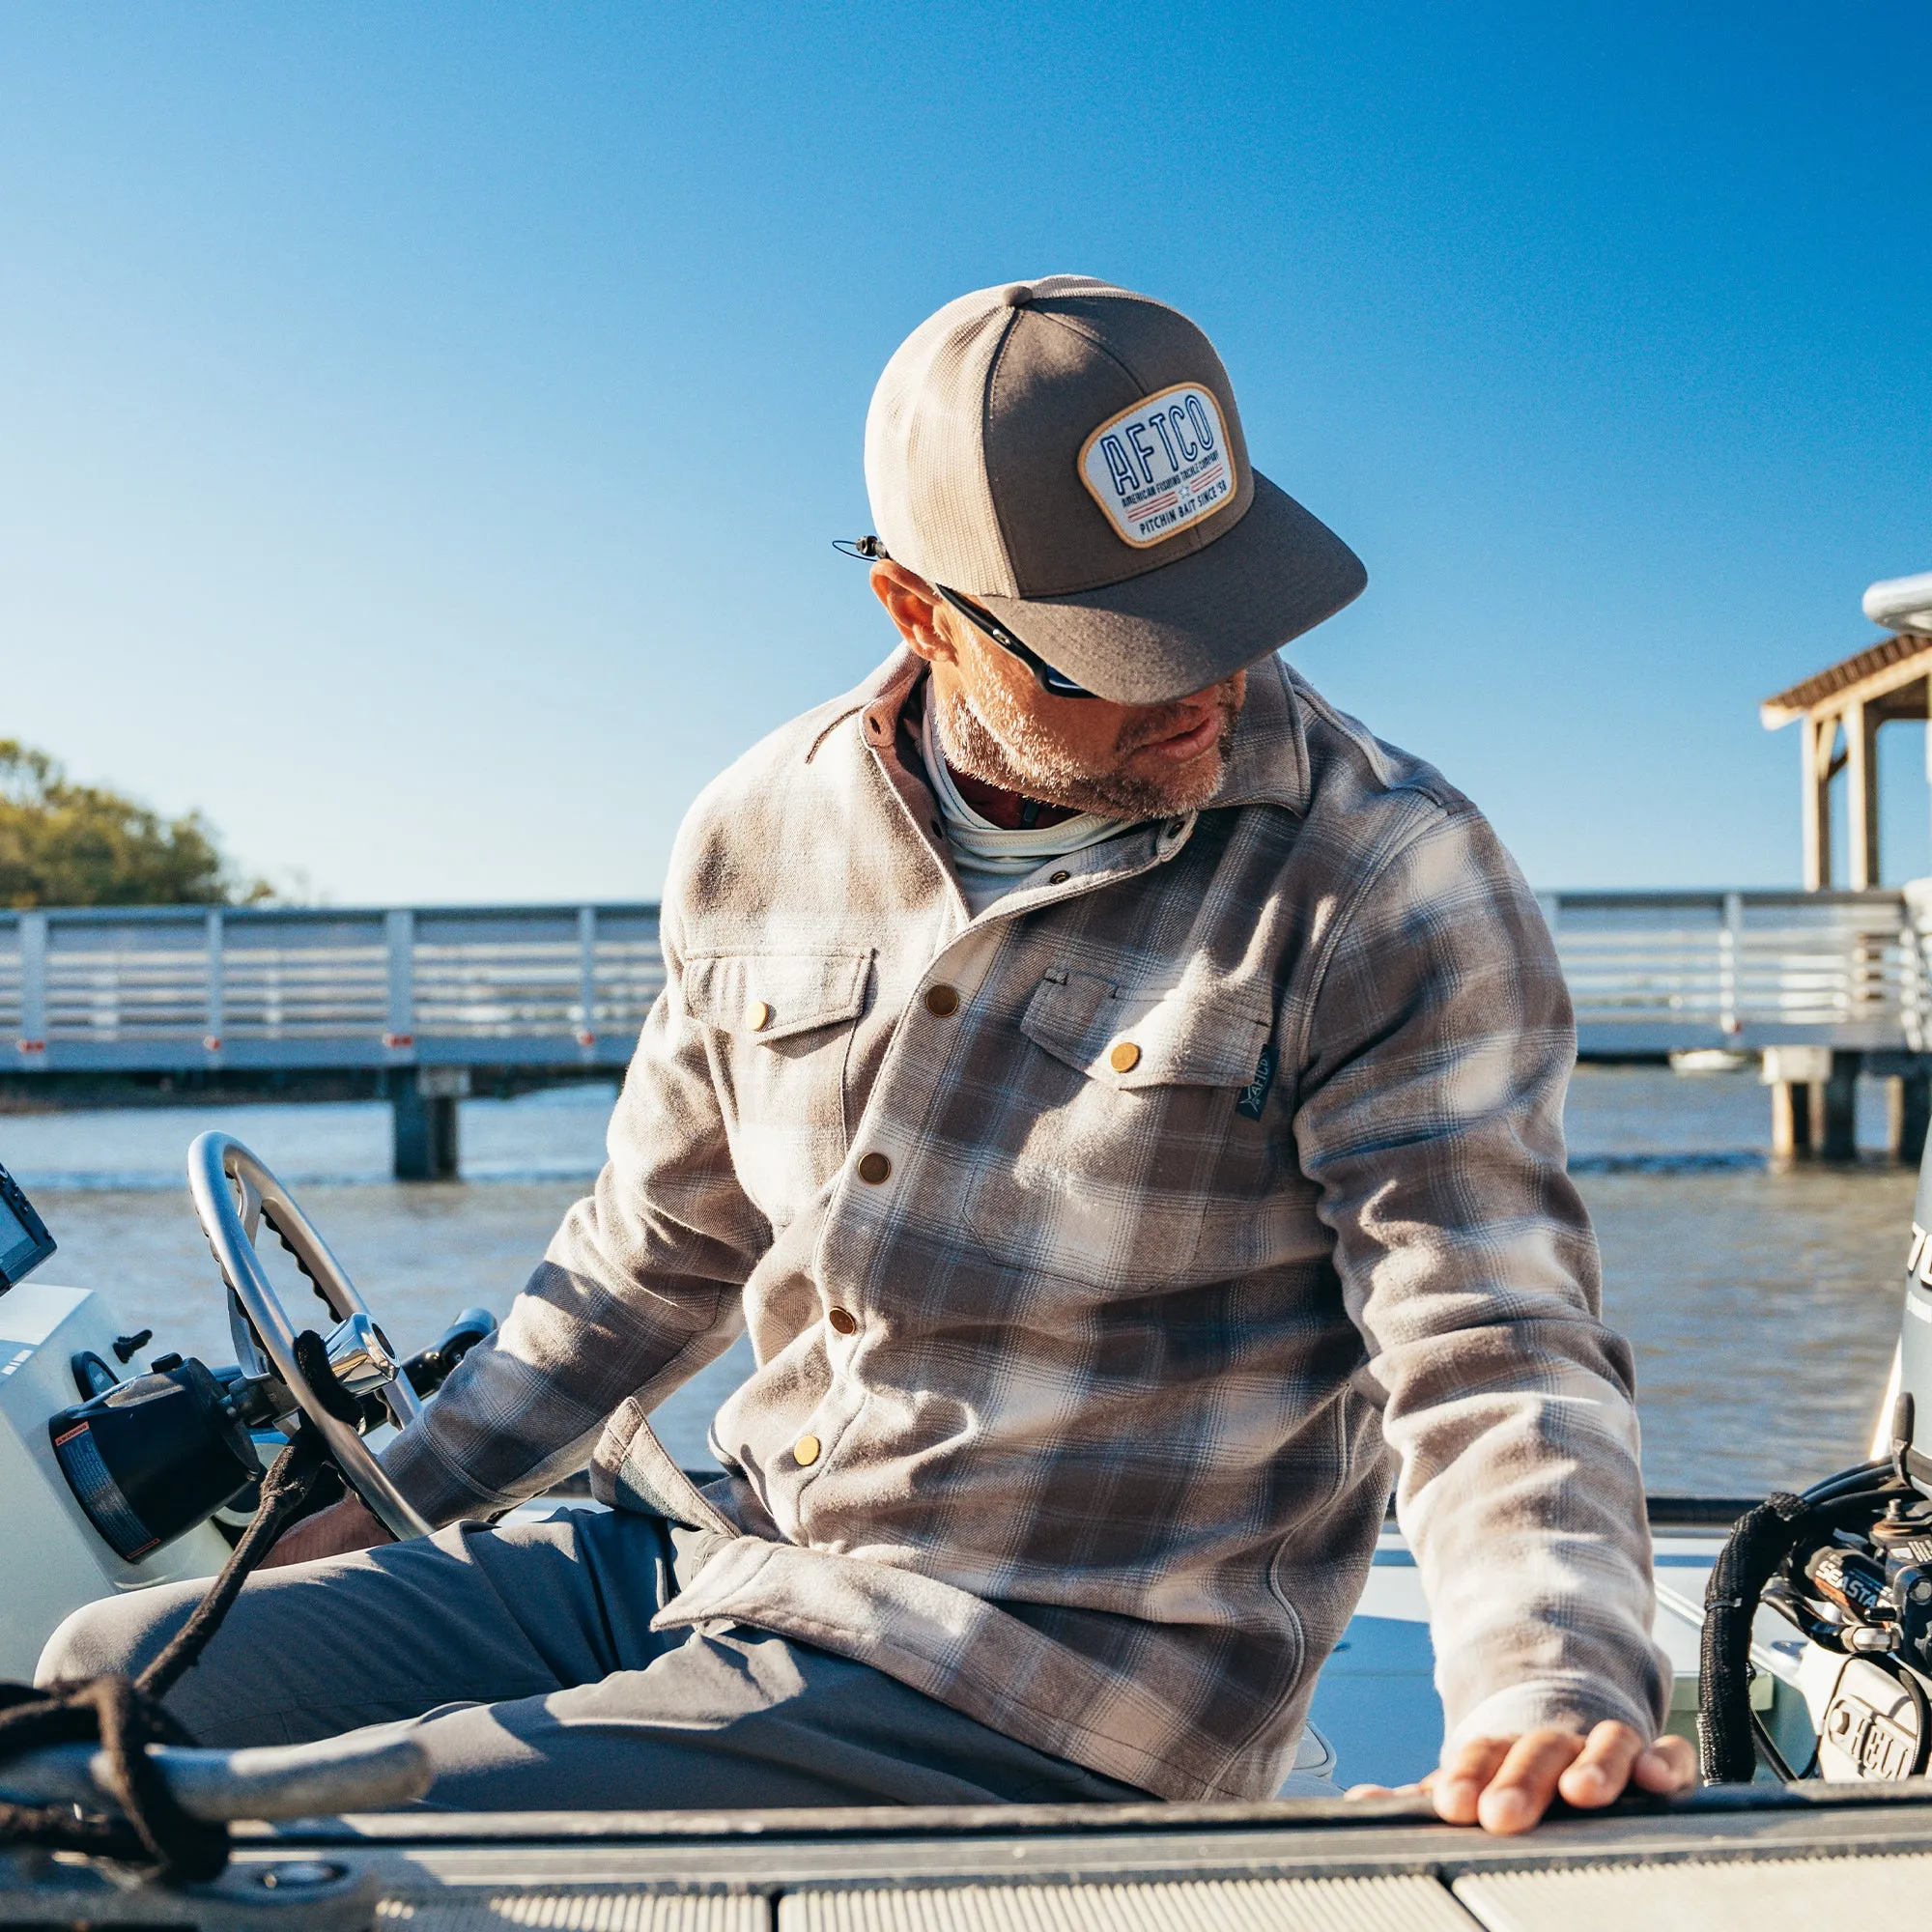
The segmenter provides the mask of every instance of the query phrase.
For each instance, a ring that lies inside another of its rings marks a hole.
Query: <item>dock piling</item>
[[[460,1172],[460,1100],[469,1094],[470,1078],[469,1068],[437,1066],[394,1070],[390,1079],[393,1130],[393,1175],[398,1181],[456,1180]]]
[[[1856,1094],[1861,1056],[1857,1051],[1833,1050],[1830,1074],[1824,1089],[1822,1157],[1828,1161],[1848,1162],[1856,1159]]]
[[[1828,1047],[1805,1044],[1768,1047],[1764,1052],[1761,1077],[1772,1093],[1772,1136],[1774,1155],[1789,1157],[1808,1154],[1828,1136],[1830,1116],[1826,1101],[1828,1084],[1833,1079],[1837,1056]]]
[[[1932,1074],[1920,1066],[1888,1081],[1890,1151],[1900,1164],[1917,1169],[1922,1157],[1932,1116]]]
[[[1812,1146],[1812,1087],[1808,1082],[1777,1081],[1772,1084],[1772,1138],[1774,1154],[1787,1157],[1809,1153]]]

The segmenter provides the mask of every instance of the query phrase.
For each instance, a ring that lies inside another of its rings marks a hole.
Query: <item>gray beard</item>
[[[927,681],[927,701],[936,704],[934,722],[946,760],[954,771],[1008,791],[1069,810],[1130,822],[1173,815],[1205,808],[1221,788],[1231,751],[1234,720],[1224,715],[1213,767],[1208,773],[1165,785],[1116,772],[1096,775],[1081,771],[1023,714],[1011,713],[994,722],[961,691],[942,696],[931,679]]]

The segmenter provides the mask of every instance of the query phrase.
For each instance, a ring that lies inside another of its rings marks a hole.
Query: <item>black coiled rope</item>
[[[230,1854],[227,1826],[192,1818],[177,1803],[146,1752],[150,1743],[191,1745],[194,1741],[160,1703],[173,1685],[198,1662],[255,1567],[331,1464],[321,1434],[304,1422],[262,1480],[260,1505],[213,1586],[181,1630],[136,1678],[110,1674],[45,1687],[0,1683],[0,1760],[42,1747],[98,1741],[107,1758],[105,1782],[123,1816],[85,1813],[69,1804],[31,1805],[0,1802],[0,1843],[77,1852],[153,1867],[169,1883],[206,1882],[220,1874]],[[325,1390],[354,1403],[329,1374],[319,1379],[298,1347],[298,1359],[327,1408]]]

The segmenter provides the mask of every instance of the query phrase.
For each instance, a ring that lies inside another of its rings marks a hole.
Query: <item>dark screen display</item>
[[[4,1168],[0,1168],[0,1293],[11,1289],[56,1251],[56,1244],[27,1198]]]

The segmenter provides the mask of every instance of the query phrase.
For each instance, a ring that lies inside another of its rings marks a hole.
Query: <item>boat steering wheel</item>
[[[252,1377],[270,1372],[288,1388],[310,1424],[322,1434],[347,1484],[391,1534],[400,1540],[429,1534],[433,1526],[409,1503],[366,1444],[357,1427],[323,1405],[297,1356],[298,1330],[255,1250],[259,1225],[265,1218],[338,1323],[370,1313],[354,1285],[290,1192],[253,1152],[233,1136],[212,1131],[197,1136],[188,1153],[188,1183],[199,1221],[228,1288],[231,1330],[243,1374]],[[400,1367],[388,1362],[394,1373],[379,1388],[390,1418],[399,1430],[419,1412],[421,1404]],[[387,1346],[379,1329],[373,1331],[387,1362]]]

